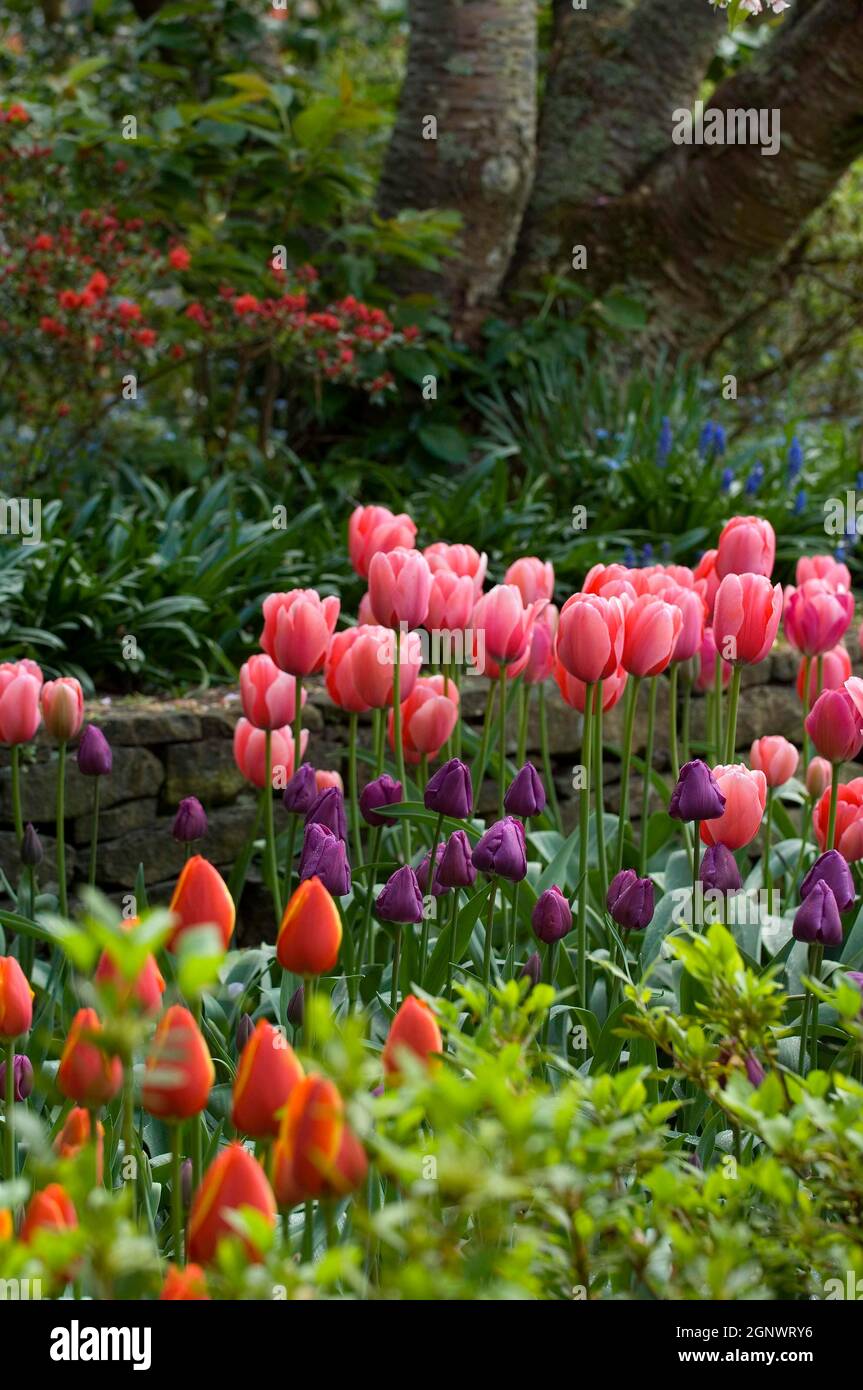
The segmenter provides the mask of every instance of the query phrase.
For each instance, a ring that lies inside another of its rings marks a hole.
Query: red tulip
[[[63,677],[56,680],[47,682],[41,687],[41,703],[42,715],[47,732],[59,742],[67,742],[79,732],[83,721],[84,705],[82,687],[75,678]]]
[[[262,1168],[249,1151],[239,1143],[232,1143],[217,1156],[208,1169],[193,1199],[190,1211],[188,1233],[188,1256],[194,1262],[206,1265],[215,1257],[220,1240],[229,1237],[239,1238],[229,1218],[246,1207],[256,1210],[266,1219],[271,1228],[275,1226],[277,1210],[274,1195]],[[249,1239],[243,1238],[247,1258],[258,1263],[262,1254]]]
[[[581,682],[590,683],[613,676],[619,667],[623,650],[625,613],[623,604],[619,598],[608,599],[594,594],[578,593],[568,599],[561,610],[556,641],[556,657],[566,672]]]
[[[427,615],[432,582],[431,571],[423,555],[415,550],[397,548],[389,552],[379,552],[373,556],[369,570],[369,593],[372,610],[378,623],[393,630],[403,625],[410,629],[424,624]]]
[[[849,863],[863,858],[863,777],[853,779],[846,784],[840,784],[837,790],[837,804],[834,845]],[[827,846],[827,833],[829,821],[829,807],[832,789],[828,784],[813,812],[813,825],[820,850],[824,851]]]
[[[163,1120],[180,1122],[199,1114],[206,1106],[215,1077],[213,1064],[205,1041],[192,1014],[181,1005],[173,1005],[164,1014],[158,1025],[147,1057],[142,1088],[142,1103],[145,1111]]]
[[[161,1002],[165,987],[165,981],[152,954],[148,955],[135,980],[129,981],[124,978],[117,964],[105,949],[99,959],[94,978],[97,984],[110,991],[118,1008],[125,1009],[134,1001],[145,1013],[156,1013],[161,1007]],[[138,917],[123,922],[124,930],[132,930],[138,923]]]
[[[751,750],[751,763],[753,768],[764,773],[769,788],[781,787],[795,775],[799,761],[799,753],[795,746],[782,736],[765,736],[753,742]]]
[[[736,516],[725,525],[720,535],[716,560],[716,571],[720,580],[729,575],[753,574],[767,577],[771,575],[775,558],[776,541],[774,529],[769,522],[762,518],[750,516]]]
[[[332,596],[321,599],[316,591],[295,589],[286,593],[272,593],[263,603],[264,625],[260,640],[261,646],[281,670],[296,676],[307,676],[322,669],[329,641],[334,631],[340,608],[339,598]]]
[[[0,1040],[7,1042],[29,1032],[32,1025],[32,1006],[33,992],[16,958],[9,956],[0,958]]]
[[[701,839],[708,845],[721,844],[733,851],[750,843],[757,836],[762,822],[766,801],[767,782],[763,772],[747,769],[742,763],[712,768],[713,775],[726,801],[725,810],[719,818],[700,822]]]
[[[75,1159],[92,1140],[91,1112],[87,1109],[80,1106],[70,1109],[62,1129],[53,1142],[54,1152],[62,1159]],[[104,1126],[97,1120],[96,1127],[96,1179],[100,1185],[103,1180],[104,1154]]]
[[[183,932],[205,925],[214,925],[219,929],[226,951],[233,933],[236,916],[234,903],[226,883],[215,866],[201,855],[193,855],[185,864],[177,881],[168,910],[179,920],[168,942],[168,949],[176,952]]]
[[[652,594],[639,595],[625,613],[623,646],[620,662],[628,673],[641,677],[653,677],[664,671],[670,662],[683,626],[683,618],[680,608]]]
[[[267,654],[258,654],[251,657],[240,669],[239,682],[244,715],[255,728],[263,730],[278,730],[293,723],[296,707],[296,678],[280,670]],[[307,692],[302,690],[302,705],[306,704]]]
[[[379,552],[388,552],[396,548],[411,549],[415,544],[416,525],[406,513],[395,515],[385,506],[357,506],[351,516],[348,529],[348,544],[351,563],[355,571],[363,578],[367,578],[372,557]]]
[[[34,737],[40,722],[40,693],[42,686],[41,672],[36,676],[24,662],[0,664],[0,744],[16,745],[28,742]]]
[[[57,1073],[57,1085],[63,1096],[92,1107],[108,1104],[119,1091],[123,1080],[122,1064],[118,1057],[109,1055],[96,1041],[102,1032],[102,1026],[94,1008],[83,1008],[76,1013],[71,1024]]]
[[[524,604],[528,605],[542,599],[550,601],[554,593],[554,568],[550,562],[544,562],[535,557],[522,557],[508,567],[504,580],[505,585],[515,585],[520,591]]]
[[[405,761],[416,766],[424,754],[434,761],[457,724],[459,709],[459,691],[453,680],[440,675],[418,679],[410,696],[401,704],[401,730]],[[394,713],[390,711],[388,729],[390,746],[394,749]]]
[[[586,684],[568,673],[558,661],[555,666],[553,674],[564,701],[572,708],[584,713],[586,702]],[[618,666],[617,671],[603,680],[602,693],[602,708],[604,712],[614,707],[622,697],[628,677],[623,668]]]
[[[851,593],[846,590],[834,591],[824,580],[812,579],[795,589],[789,587],[785,593],[784,616],[785,633],[790,643],[805,655],[813,656],[823,654],[834,648],[843,636],[853,618],[854,602]]]
[[[265,731],[252,726],[246,718],[240,718],[235,726],[233,748],[236,764],[243,776],[257,788],[262,789],[266,781],[266,756]],[[295,767],[295,753],[293,735],[290,726],[271,731],[271,774],[274,787],[284,787],[293,774]],[[304,755],[308,744],[308,730],[303,730],[301,734],[301,760]]]
[[[732,663],[757,664],[767,656],[775,641],[782,610],[782,592],[780,584],[772,585],[768,578],[747,572],[739,575],[730,574],[722,580],[717,593],[713,618],[713,633],[715,642],[722,658]]]
[[[207,1291],[205,1272],[199,1264],[189,1264],[182,1268],[174,1264],[169,1264],[159,1297],[159,1301],[209,1301],[210,1297]]]
[[[342,938],[342,924],[337,904],[318,877],[312,876],[299,884],[286,905],[278,933],[276,950],[277,958],[284,969],[303,976],[326,974],[336,966]]]
[[[266,1020],[260,1020],[242,1051],[233,1088],[232,1123],[237,1131],[256,1138],[278,1135],[281,1112],[293,1088],[304,1076],[301,1064],[282,1033]]]
[[[40,1231],[60,1232],[77,1227],[78,1222],[74,1204],[65,1189],[59,1183],[52,1183],[34,1194],[27,1208],[20,1233],[21,1243],[31,1244]]]
[[[850,657],[845,647],[841,643],[823,655],[821,665],[821,686],[819,691],[818,684],[818,664],[814,661],[809,661],[809,705],[814,704],[821,691],[840,688],[851,675],[852,670]],[[804,681],[806,661],[804,657],[799,665],[796,683],[796,691],[802,703],[804,700],[805,686]]]
[[[474,596],[478,600],[483,588],[487,567],[487,555],[476,551],[474,547],[466,544],[456,544],[450,545],[443,542],[437,542],[425,548],[423,552],[433,575],[444,568],[460,578],[466,576],[471,578],[474,588]]]
[[[382,1060],[385,1073],[392,1078],[399,1077],[403,1054],[409,1053],[432,1070],[441,1065],[439,1056],[443,1051],[443,1041],[435,1015],[428,1004],[410,994],[404,1001],[392,1021],[382,1054]]]
[[[345,1121],[343,1101],[334,1083],[313,1073],[295,1087],[283,1116],[278,1138],[272,1150],[271,1171],[273,1185],[279,1205],[285,1209],[307,1199],[342,1195],[358,1187],[367,1173],[367,1161],[362,1146]]]
[[[848,761],[855,758],[863,745],[863,716],[860,711],[860,705],[848,690],[856,682],[854,677],[840,689],[823,691],[806,718],[805,727],[819,754],[833,763]],[[857,681],[857,685],[863,689],[863,682]]]

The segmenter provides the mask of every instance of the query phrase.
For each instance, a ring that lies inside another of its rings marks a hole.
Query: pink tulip
[[[834,845],[849,863],[863,858],[863,778],[855,778],[847,783],[840,783],[838,787]],[[818,845],[823,852],[826,848],[832,787],[827,785],[813,812],[813,825]]]
[[[444,542],[437,542],[425,548],[424,555],[433,574],[445,569],[459,577],[470,577],[474,586],[475,598],[479,598],[483,588],[487,567],[487,555],[476,551],[473,546],[462,544],[450,545]]]
[[[664,671],[670,662],[683,626],[681,609],[652,594],[642,594],[631,604],[625,615],[623,648],[620,662],[629,674],[640,677],[653,677]]]
[[[768,578],[750,572],[729,574],[721,581],[716,598],[713,621],[714,640],[723,659],[736,663],[757,664],[769,654],[776,637],[782,610],[782,590],[780,584],[772,585]]]
[[[245,718],[241,718],[235,727],[233,748],[236,764],[243,776],[257,788],[262,789],[266,782],[265,731],[255,727]],[[291,728],[285,727],[271,731],[271,754],[273,787],[283,787],[294,772],[294,742]],[[305,753],[308,741],[308,732],[303,730],[301,738],[301,758]]]
[[[281,670],[296,676],[306,676],[321,670],[340,610],[340,600],[333,595],[322,600],[316,591],[295,589],[286,593],[272,593],[263,603],[264,625],[260,640],[261,646]]]
[[[639,571],[629,569],[625,566],[616,563],[608,566],[598,564],[592,567],[584,581],[581,592],[585,594],[592,594],[608,599],[615,597],[633,600],[637,597],[636,580]]]
[[[693,571],[690,567],[676,564],[668,564],[663,567],[666,577],[680,587],[686,589],[693,589],[695,586],[695,575]]]
[[[474,581],[467,575],[460,577],[445,568],[440,568],[432,574],[432,579],[425,625],[429,630],[461,632],[469,625],[475,601]]]
[[[401,705],[402,742],[406,763],[416,765],[423,754],[433,760],[454,730],[459,715],[459,692],[454,682],[441,675],[418,679],[411,695]],[[394,749],[394,719],[392,710],[389,715],[388,728],[390,747]]]
[[[561,610],[556,642],[556,657],[567,672],[579,680],[589,683],[612,676],[620,665],[624,644],[625,616],[623,602],[618,598],[607,598],[583,592],[570,596]]]
[[[673,582],[661,590],[660,597],[680,609],[682,620],[682,627],[671,657],[674,662],[687,661],[693,658],[700,648],[705,626],[705,604],[701,593],[693,588],[685,588]]]
[[[694,682],[695,689],[703,693],[714,688],[717,651],[712,628],[705,626],[698,654],[698,673]],[[722,660],[722,678],[723,686],[727,686],[731,678],[732,666],[727,662]]]
[[[344,794],[344,785],[343,780],[339,772],[335,770],[317,769],[315,773],[315,780],[317,791],[320,792],[328,788],[335,787]]]
[[[753,574],[766,577],[770,576],[774,565],[776,544],[775,533],[770,523],[762,518],[750,516],[738,516],[732,518],[725,526],[720,534],[716,561],[716,571],[720,581],[729,575]]]
[[[65,677],[47,682],[41,688],[41,703],[42,715],[47,732],[59,742],[65,742],[73,738],[79,732],[83,722],[84,704],[82,688],[77,679]]]
[[[815,661],[809,662],[809,706],[813,704],[823,689],[839,689],[851,675],[852,668],[849,654],[843,645],[839,644],[830,651],[824,653],[822,658],[821,687],[818,688],[818,667]],[[806,658],[799,665],[796,683],[797,694],[802,703],[804,698]]]
[[[358,609],[357,625],[375,625],[375,620],[368,591],[366,591],[361,598]]]
[[[725,809],[720,817],[700,823],[701,838],[706,845],[722,844],[732,851],[749,844],[759,832],[766,803],[767,782],[763,772],[747,769],[742,763],[712,768],[713,775],[726,800]]]
[[[40,692],[42,688],[41,672],[36,676],[29,668],[36,664],[24,661],[17,663],[3,663],[0,667],[0,744],[16,745],[28,742],[34,737],[40,722]]]
[[[351,563],[355,571],[364,579],[368,576],[372,558],[377,553],[385,553],[397,548],[410,549],[415,545],[416,525],[407,514],[394,515],[386,506],[357,506],[351,516],[348,528],[348,546]]]
[[[369,573],[369,593],[372,610],[378,623],[393,630],[404,624],[410,629],[423,625],[427,616],[432,579],[428,563],[419,551],[397,548],[388,552],[378,552],[372,558]]]
[[[543,562],[535,557],[522,557],[509,566],[506,572],[504,582],[508,585],[515,585],[519,590],[526,605],[541,599],[549,600],[553,599],[554,583],[554,568],[550,562]]]
[[[510,665],[523,659],[527,662],[535,620],[544,605],[542,600],[525,606],[519,589],[513,585],[497,585],[478,600],[472,618],[472,628],[483,632],[487,655],[496,663]]]
[[[825,582],[835,591],[841,589],[850,590],[852,586],[850,572],[845,564],[837,562],[831,555],[817,555],[815,556],[802,556],[798,559],[796,567],[796,584],[802,586],[811,579],[818,579]]]
[[[805,781],[808,795],[814,800],[820,798],[832,782],[832,766],[824,757],[816,756],[811,759],[807,768]]]
[[[833,763],[848,761],[855,758],[863,745],[863,717],[861,710],[863,682],[852,677],[841,689],[824,691],[818,698],[805,720],[805,727],[819,754]]]
[[[813,656],[823,654],[836,646],[843,636],[853,618],[854,602],[851,593],[846,590],[834,591],[826,581],[817,578],[805,581],[799,588],[786,588],[784,608],[784,629],[789,642],[805,655]]]
[[[586,684],[568,672],[558,660],[555,664],[553,675],[565,703],[584,714],[586,702]],[[622,697],[628,677],[622,665],[610,676],[603,679],[602,694],[602,710],[606,711],[614,707]]]
[[[764,773],[769,788],[781,787],[795,775],[799,762],[799,753],[795,746],[782,736],[765,736],[753,742],[751,750],[751,763],[753,768]]]
[[[702,556],[694,572],[694,587],[700,591],[704,600],[708,623],[712,621],[716,596],[720,582],[720,578],[716,570],[717,550],[713,549],[705,552]]]
[[[335,633],[330,641],[324,665],[324,676],[327,690],[335,705],[351,713],[363,713],[372,708],[358,691],[354,673],[354,662],[356,643],[361,641],[365,629],[361,625]]]
[[[539,684],[547,680],[553,674],[555,641],[559,618],[558,609],[553,605],[548,603],[537,616],[534,626],[528,661],[522,674],[526,685]]]
[[[241,668],[239,675],[240,693],[245,717],[258,729],[276,729],[293,723],[296,707],[296,682],[294,677],[280,670],[266,653],[252,656]],[[306,704],[307,692],[302,690],[302,705]]]
[[[413,690],[422,664],[422,651],[419,633],[400,633],[397,638],[391,630],[377,625],[363,625],[352,630],[356,635],[350,645],[348,654],[349,666],[345,679],[350,682],[357,697],[369,708],[381,709],[392,704],[394,667],[397,650],[399,655],[400,693],[406,700]],[[333,679],[338,682],[340,678],[335,673]]]

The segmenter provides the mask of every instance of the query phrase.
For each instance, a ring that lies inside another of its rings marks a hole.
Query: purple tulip
[[[445,845],[436,876],[436,881],[446,888],[463,888],[472,886],[478,874],[472,862],[470,842],[464,830],[455,830]]]
[[[302,764],[285,785],[282,798],[285,809],[292,814],[305,816],[311,808],[318,794],[314,767],[307,762]]]
[[[564,937],[572,929],[572,913],[569,902],[558,887],[554,885],[540,895],[533,910],[531,921],[534,932],[538,940],[546,944],[551,945]]]
[[[609,886],[606,901],[607,908],[614,921],[624,930],[639,930],[645,928],[652,919],[654,911],[654,888],[650,878],[639,878],[634,869],[626,869],[617,874]]]
[[[112,750],[103,732],[96,725],[88,724],[83,731],[77,750],[77,762],[79,770],[84,775],[97,777],[108,775],[112,769]]]
[[[304,986],[301,984],[294,992],[289,1001],[286,1012],[287,1020],[294,1028],[302,1027],[304,1018]]]
[[[299,882],[315,876],[319,878],[329,893],[336,897],[346,896],[351,890],[351,874],[345,842],[328,825],[315,821],[306,824],[299,866]]]
[[[433,897],[437,898],[448,891],[448,886],[442,884],[440,877],[440,867],[445,849],[445,843],[439,842],[436,848],[436,867],[431,892]],[[417,880],[423,895],[428,894],[429,861],[430,850],[421,862],[416,871]]]
[[[537,952],[533,952],[528,958],[522,967],[518,979],[529,978],[532,982],[533,987],[539,984],[542,976],[542,964],[540,956]]]
[[[181,1167],[181,1182],[180,1184],[183,1207],[188,1208],[191,1203],[193,1192],[193,1164],[191,1158],[183,1159]]]
[[[505,794],[504,805],[508,814],[524,818],[535,816],[541,814],[546,804],[546,793],[540,776],[533,764],[529,761],[524,764],[510,784]]]
[[[30,1095],[33,1089],[33,1069],[29,1057],[23,1054],[15,1054],[13,1066],[14,1090],[14,1099],[16,1103],[21,1103]],[[0,1096],[5,1097],[6,1071],[6,1061],[0,1064]]]
[[[725,845],[717,844],[706,848],[699,869],[699,878],[705,890],[713,890],[723,893],[735,892],[742,888],[742,879],[733,854]]]
[[[423,899],[415,872],[411,865],[404,865],[395,871],[387,881],[377,899],[375,905],[376,914],[381,920],[404,924],[421,922],[423,918]]]
[[[827,947],[838,946],[843,940],[842,924],[837,902],[833,891],[824,879],[819,879],[812,886],[806,898],[798,908],[793,920],[792,934],[799,941],[822,944]]]
[[[427,809],[452,818],[465,819],[471,815],[473,804],[473,797],[471,775],[467,766],[460,759],[454,758],[446,762],[429,780],[424,791],[424,804]]]
[[[337,786],[323,788],[317,796],[306,814],[304,823],[306,827],[316,823],[327,827],[343,841],[347,842],[347,827],[343,794]]]
[[[35,867],[43,861],[44,853],[41,841],[32,823],[27,823],[21,843],[20,857],[23,865],[29,867]]]
[[[526,876],[527,869],[525,836],[523,824],[514,817],[509,816],[493,823],[483,835],[473,851],[472,861],[476,869],[490,876],[497,876],[516,883]]]
[[[172,835],[179,842],[192,842],[202,838],[207,834],[208,826],[207,816],[199,800],[192,795],[181,800],[172,827]]]
[[[382,774],[364,787],[359,797],[359,808],[362,816],[366,823],[374,827],[378,827],[393,823],[395,817],[380,815],[379,811],[381,807],[402,803],[403,797],[402,783],[387,774]]]
[[[242,1052],[255,1030],[255,1026],[251,1016],[247,1013],[243,1013],[240,1018],[237,1025],[236,1035],[237,1047],[238,1053]]]
[[[710,769],[702,759],[695,759],[683,765],[669,803],[668,812],[669,816],[684,822],[691,822],[714,819],[722,816],[726,803],[726,799]]]
[[[744,1059],[744,1063],[747,1075],[751,1085],[756,1088],[760,1086],[765,1078],[765,1071],[763,1067],[756,1057],[752,1052],[748,1052]]]
[[[832,890],[840,913],[844,913],[853,905],[856,896],[851,871],[847,861],[839,851],[832,849],[819,856],[810,868],[803,880],[800,890],[801,901],[806,900],[817,882],[825,882]]]

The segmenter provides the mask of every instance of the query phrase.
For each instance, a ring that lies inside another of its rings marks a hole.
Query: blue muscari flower
[[[723,470],[721,477],[721,491],[725,493],[729,492],[734,478],[734,473],[732,468],[728,467]]]
[[[601,428],[597,428],[595,432],[597,440],[604,440],[608,437],[609,433],[607,429]]]
[[[653,545],[649,542],[644,544],[641,554],[641,563],[645,565],[652,564],[654,553]]]
[[[720,456],[724,455],[726,450],[726,433],[724,429],[720,424],[716,424],[714,430],[713,443],[713,447],[715,455]]]
[[[792,439],[787,454],[787,468],[789,481],[793,480],[800,472],[803,466],[804,461],[802,448],[799,441],[795,435]]]
[[[700,433],[698,445],[698,451],[699,455],[702,459],[706,459],[711,455],[714,450],[714,433],[715,429],[714,422],[709,419],[704,423]]]
[[[664,467],[666,464],[671,451],[672,443],[672,434],[671,425],[669,417],[664,416],[662,420],[659,438],[657,443],[656,462],[658,467]]]
[[[628,568],[635,568],[635,554],[631,546],[626,546],[624,551],[622,563]]]
[[[670,560],[672,551],[670,542],[666,540],[662,543],[661,551],[664,562]]]
[[[863,491],[863,471],[857,472],[856,483],[856,489],[859,491]]]
[[[805,490],[802,489],[797,492],[794,502],[793,509],[793,515],[800,515],[805,509],[807,501],[807,495]]]
[[[841,542],[836,548],[834,553],[835,559],[839,564],[845,561],[847,553],[845,545]]]
[[[759,490],[764,478],[764,470],[763,465],[757,463],[747,478],[745,486],[745,491],[747,495],[754,495]]]

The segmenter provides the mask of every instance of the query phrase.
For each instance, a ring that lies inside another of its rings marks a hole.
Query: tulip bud
[[[173,1005],[164,1014],[158,1025],[147,1057],[142,1088],[142,1103],[145,1110],[160,1119],[178,1122],[199,1114],[206,1106],[215,1077],[214,1067],[205,1041],[192,1014],[180,1005]]]
[[[282,968],[301,976],[326,974],[336,966],[342,938],[342,924],[337,904],[319,878],[313,876],[301,882],[286,905],[278,933],[276,949],[277,957]]]
[[[726,799],[707,764],[699,758],[683,764],[669,803],[668,812],[669,816],[684,822],[691,822],[715,819],[722,815],[726,804]]]
[[[168,942],[168,950],[176,952],[183,933],[199,926],[212,925],[218,926],[226,951],[234,929],[236,914],[234,904],[226,883],[215,866],[201,855],[194,855],[188,859],[179,877],[168,909],[179,921]]]
[[[761,1085],[765,1078],[765,1070],[761,1064],[752,1052],[748,1052],[745,1056],[744,1061],[745,1068],[748,1079],[753,1087],[757,1088]]]
[[[83,693],[79,682],[75,678],[64,677],[56,680],[47,682],[42,686],[41,695],[42,716],[47,732],[59,742],[67,742],[79,732],[83,719]]]
[[[730,893],[742,889],[742,880],[733,852],[722,843],[707,847],[704,853],[699,868],[699,878],[705,890],[712,890],[722,893]]]
[[[61,1232],[78,1226],[78,1221],[74,1205],[66,1190],[59,1184],[53,1183],[34,1194],[26,1210],[19,1238],[23,1244],[30,1244],[39,1231]]]
[[[301,882],[316,875],[320,879],[327,891],[335,897],[345,897],[351,890],[351,874],[345,842],[327,826],[319,822],[312,822],[306,825],[299,865],[299,878]]]
[[[848,911],[854,903],[856,895],[851,870],[846,860],[840,852],[834,849],[821,854],[808,871],[801,884],[800,893],[801,902],[806,899],[818,882],[825,882],[832,891],[840,914]]]
[[[403,785],[388,774],[382,774],[381,776],[368,783],[360,794],[359,807],[361,814],[366,823],[375,827],[391,824],[395,818],[379,814],[379,809],[384,806],[398,804],[403,800]]]
[[[271,1227],[275,1226],[277,1211],[275,1199],[262,1167],[241,1143],[232,1143],[222,1150],[210,1165],[192,1201],[188,1227],[188,1255],[193,1262],[207,1264],[215,1257],[220,1239],[227,1238],[242,1239],[247,1259],[259,1262],[262,1254],[247,1237],[240,1238],[230,1220],[231,1215],[244,1207],[251,1207],[260,1213]]]
[[[16,1103],[21,1103],[32,1093],[33,1085],[33,1069],[29,1057],[23,1054],[16,1054],[14,1058],[13,1071],[14,1099]],[[5,1061],[0,1066],[0,1097],[6,1097],[6,1073],[7,1065]]]
[[[639,930],[645,928],[652,919],[654,911],[654,891],[652,881],[648,878],[639,878],[634,870],[626,869],[617,874],[609,886],[606,903],[609,912],[615,922],[622,928],[628,930]]]
[[[421,892],[425,897],[431,890],[432,897],[438,897],[447,892],[447,888],[440,880],[440,867],[445,849],[444,842],[439,842],[436,847],[435,871],[430,891],[428,887],[430,851],[426,854],[416,871],[417,881]]]
[[[233,1089],[232,1122],[236,1130],[255,1138],[278,1136],[281,1114],[295,1085],[304,1077],[303,1069],[296,1055],[282,1034],[266,1020],[260,1020],[241,1055]]]
[[[305,816],[309,812],[318,794],[315,771],[310,763],[303,763],[286,784],[283,793],[283,805],[288,813]]]
[[[526,876],[527,866],[524,828],[521,822],[510,815],[492,824],[473,850],[472,861],[476,869],[491,876],[501,877],[513,882],[518,882]]]
[[[172,835],[180,843],[190,843],[205,837],[208,829],[208,821],[204,808],[198,799],[192,795],[181,800],[172,826]]]
[[[375,911],[380,920],[404,924],[421,922],[423,918],[423,899],[415,872],[411,865],[404,865],[394,872],[387,881],[375,902]]]
[[[347,843],[347,826],[343,794],[338,787],[327,787],[319,792],[306,815],[304,823],[306,827],[315,822],[326,826]]]
[[[505,809],[509,815],[525,818],[541,814],[546,804],[546,796],[544,787],[538,772],[531,762],[526,762],[516,775],[506,792],[504,800]]]
[[[532,913],[532,927],[538,940],[549,945],[554,944],[565,936],[572,929],[572,912],[568,901],[555,884],[540,895]]]
[[[343,1101],[334,1083],[316,1075],[309,1075],[296,1085],[283,1114],[278,1138],[272,1150],[271,1171],[275,1193],[280,1206],[292,1206],[308,1198],[342,1196],[361,1185],[367,1175],[367,1162],[362,1145],[345,1122]]]
[[[181,1268],[174,1264],[168,1266],[162,1288],[158,1301],[210,1301],[210,1296],[207,1291],[206,1276],[200,1265],[192,1263]]]
[[[304,1020],[304,988],[301,984],[294,992],[291,997],[288,1004],[286,1014],[287,1020],[293,1028],[301,1028]]]
[[[435,879],[445,888],[459,888],[472,886],[476,879],[477,871],[472,862],[470,842],[464,830],[455,830],[445,845]]]
[[[404,1001],[392,1021],[382,1055],[384,1070],[389,1078],[397,1078],[400,1070],[399,1059],[403,1052],[408,1052],[432,1070],[441,1064],[438,1054],[443,1053],[443,1043],[439,1027],[433,1011],[428,1004],[410,994]]]
[[[16,958],[10,957],[0,957],[0,1041],[8,1042],[29,1031],[32,1024],[32,1006],[33,992]]]
[[[184,1210],[188,1210],[192,1200],[194,1171],[193,1163],[191,1159],[185,1158],[181,1165],[181,1197]]]
[[[57,1074],[57,1085],[63,1095],[91,1108],[109,1103],[119,1091],[123,1080],[122,1064],[119,1057],[112,1056],[99,1046],[97,1040],[103,1028],[94,1009],[85,1008],[78,1011],[73,1019],[62,1054]]]
[[[842,924],[837,903],[832,890],[824,879],[819,879],[813,885],[805,899],[798,908],[793,921],[792,932],[796,940],[812,943],[819,943],[827,947],[841,945],[843,938]]]
[[[519,979],[528,978],[532,981],[532,987],[536,987],[540,983],[542,975],[542,962],[538,952],[533,952],[528,958],[522,967],[519,973]]]
[[[818,800],[832,783],[832,766],[826,758],[817,756],[812,758],[806,772],[806,788],[809,795],[813,800]]]
[[[458,758],[452,758],[441,766],[429,780],[424,791],[424,806],[438,814],[460,819],[466,819],[471,815],[473,804],[473,795],[471,775],[467,765]]]
[[[97,777],[110,774],[112,767],[112,753],[111,748],[104,734],[96,725],[88,724],[84,730],[77,749],[77,762],[79,770],[84,775]]]
[[[863,720],[847,688],[836,690],[826,690],[822,692],[805,721],[805,727],[819,754],[834,764],[855,759],[863,744]]]
[[[93,1141],[93,1129],[90,1110],[79,1105],[69,1111],[62,1129],[54,1140],[54,1152],[62,1159],[75,1159],[91,1142],[95,1142],[96,1177],[99,1184],[103,1181],[104,1146],[104,1126],[97,1120],[95,1128],[95,1141]]]
[[[21,863],[26,867],[36,867],[43,861],[44,853],[41,841],[32,823],[27,822],[22,840],[20,853]]]
[[[236,1040],[238,1052],[242,1052],[254,1032],[255,1026],[251,1016],[247,1013],[243,1013],[238,1021],[236,1033]]]

